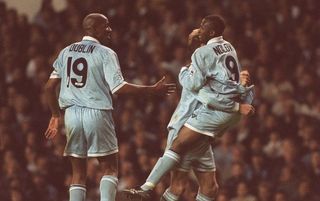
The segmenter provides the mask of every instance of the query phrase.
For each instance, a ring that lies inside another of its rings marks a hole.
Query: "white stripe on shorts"
[[[201,172],[215,172],[216,170],[216,168],[205,169],[203,168],[197,168],[194,170]]]
[[[216,136],[215,135],[215,134],[205,131],[200,130],[194,127],[187,123],[185,123],[184,126],[198,133],[212,137]]]
[[[87,158],[87,156],[80,155],[72,153],[64,153],[63,156],[71,156],[77,158]]]
[[[110,155],[118,152],[118,149],[114,150],[113,150],[109,152],[101,153],[92,153],[90,154],[89,152],[87,156],[80,155],[73,153],[64,153],[63,156],[71,156],[76,158],[80,158],[95,157],[100,157]]]
[[[88,157],[98,157],[110,155],[118,152],[118,149],[110,151],[109,152],[101,153],[88,153]]]

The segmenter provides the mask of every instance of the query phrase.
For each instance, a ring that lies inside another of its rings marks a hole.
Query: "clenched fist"
[[[255,109],[252,105],[248,104],[240,104],[239,109],[239,113],[246,116],[253,115],[255,113]]]
[[[202,44],[199,36],[199,29],[195,29],[189,34],[188,39],[188,46],[191,51],[193,51],[199,47],[203,45]]]
[[[240,72],[240,84],[243,86],[248,86],[250,83],[250,75],[248,71],[246,70],[244,70]]]

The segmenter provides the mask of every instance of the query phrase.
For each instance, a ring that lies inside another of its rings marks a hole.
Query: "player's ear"
[[[215,31],[213,30],[211,31],[210,32],[210,37],[215,37]]]
[[[99,31],[95,26],[93,33],[94,31],[94,35],[95,37],[100,39],[101,35],[102,35],[101,31]]]

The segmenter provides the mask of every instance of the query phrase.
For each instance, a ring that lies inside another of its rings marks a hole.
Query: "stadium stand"
[[[236,48],[243,67],[249,70],[256,88],[256,114],[248,119],[243,119],[240,125],[213,142],[220,186],[220,191],[217,201],[234,201],[243,196],[247,200],[270,201],[319,201],[320,184],[320,87],[320,24],[319,1],[315,0],[300,1],[296,0],[260,1],[248,0],[204,1],[182,0],[118,0],[101,1],[97,0],[68,0],[66,10],[55,12],[49,0],[44,0],[41,8],[34,19],[30,20],[13,9],[8,9],[4,2],[0,2],[0,140],[0,201],[66,201],[68,185],[70,180],[70,165],[62,156],[65,141],[63,131],[55,140],[47,141],[43,135],[51,114],[44,100],[43,87],[52,69],[51,65],[61,48],[73,42],[81,39],[81,21],[86,14],[92,12],[100,12],[109,17],[113,31],[113,42],[111,46],[118,54],[125,80],[143,84],[150,84],[163,75],[167,75],[171,81],[176,81],[180,67],[190,59],[186,43],[189,32],[199,26],[202,17],[213,13],[222,15],[226,20],[229,28],[224,35]],[[134,187],[142,183],[165,147],[166,139],[166,126],[179,98],[179,93],[172,96],[155,99],[129,96],[119,98],[115,96],[115,108],[114,112],[120,149],[120,172],[119,189]],[[96,162],[91,160],[88,169],[88,184],[87,201],[99,200],[98,192],[100,173]],[[192,201],[197,191],[197,185],[191,173],[182,201]],[[160,196],[168,185],[168,177],[156,187],[156,191]]]

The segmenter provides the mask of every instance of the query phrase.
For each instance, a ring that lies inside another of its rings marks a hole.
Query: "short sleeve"
[[[59,73],[55,70],[54,69],[50,75],[50,79],[60,79],[61,77]]]
[[[180,73],[179,76],[179,80],[181,85],[185,88],[191,91],[198,91],[206,82],[206,75],[208,70],[211,63],[210,55],[208,55],[208,52],[204,49],[198,48],[193,54],[191,58],[192,62],[189,68],[187,69],[183,68]]]
[[[103,66],[105,78],[109,86],[112,93],[114,93],[118,90],[123,86],[124,86],[126,82],[124,80],[120,67],[119,61],[116,53],[112,52],[107,54],[106,53],[107,57],[104,61]]]
[[[57,74],[61,76],[61,72],[63,68],[63,54],[64,50],[62,50],[59,54],[55,61],[54,60],[53,67],[56,75]]]

